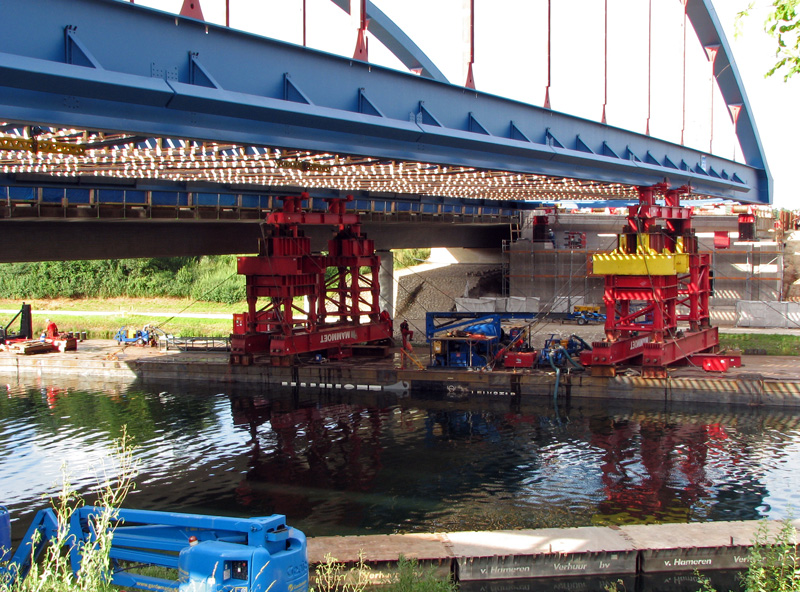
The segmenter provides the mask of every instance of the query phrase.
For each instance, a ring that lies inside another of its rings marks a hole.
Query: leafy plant
[[[748,569],[744,578],[745,590],[762,592],[788,592],[800,589],[800,575],[797,568],[796,530],[789,519],[782,521],[780,529],[771,542],[767,521],[761,522],[748,557],[749,562]]]
[[[798,555],[796,543],[796,531],[790,518],[783,521],[779,530],[772,539],[770,535],[769,522],[761,521],[748,555],[748,569],[742,577],[742,582],[745,592],[794,592],[800,589],[800,570],[798,570]],[[702,574],[696,573],[702,592],[716,592],[709,579]]]
[[[771,76],[779,71],[783,73],[785,82],[800,71],[800,15],[798,10],[800,6],[800,0],[771,0],[771,9],[764,24],[764,30],[776,40],[776,49],[775,53],[777,60],[771,69],[767,72],[766,76]],[[737,14],[737,21],[748,15],[755,5],[755,2],[751,2],[747,9]]]
[[[351,568],[347,569],[344,563],[340,562],[329,553],[324,556],[324,562],[315,566],[316,591],[321,592],[362,592],[370,584],[370,567],[364,563],[363,552],[360,552],[357,564]]]
[[[454,592],[457,588],[450,578],[444,579],[438,577],[433,566],[425,567],[420,566],[416,558],[407,558],[401,554],[398,563],[397,570],[390,578],[389,582],[384,589],[390,592]]]
[[[119,506],[132,488],[136,470],[130,438],[123,428],[123,434],[114,444],[115,475],[110,475],[104,466],[97,476],[97,505],[104,509],[92,517],[88,525],[93,535],[91,542],[75,541],[69,530],[69,521],[72,514],[85,503],[70,485],[66,466],[62,467],[62,483],[60,493],[52,502],[57,521],[56,533],[49,541],[42,558],[38,562],[31,556],[31,566],[26,578],[18,578],[14,565],[0,577],[0,592],[110,592],[110,547]],[[81,567],[77,574],[73,574],[69,556],[64,550],[74,548],[81,556]]]

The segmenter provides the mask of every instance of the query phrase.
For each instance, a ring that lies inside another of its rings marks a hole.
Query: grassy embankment
[[[720,344],[722,348],[738,349],[746,353],[787,356],[800,356],[800,336],[793,335],[769,334],[769,329],[763,329],[764,333],[744,333],[740,334],[726,333],[720,328]]]
[[[147,323],[163,329],[166,333],[184,337],[191,336],[226,337],[231,333],[233,312],[246,312],[246,304],[228,304],[209,302],[196,302],[188,299],[166,298],[111,298],[107,299],[73,299],[33,300],[27,301],[32,305],[34,334],[44,331],[45,319],[49,318],[55,322],[61,331],[86,331],[89,339],[111,339],[121,326],[140,328]],[[227,315],[226,318],[169,318],[177,313]],[[19,310],[21,301],[0,299],[0,310]],[[10,322],[14,313],[0,313],[0,324],[4,326]],[[8,329],[13,332],[19,329],[18,320]],[[64,312],[81,312],[89,314],[71,315]]]
[[[236,256],[225,255],[212,257],[98,261],[80,261],[0,264],[0,310],[11,311],[0,314],[0,326],[8,325],[22,302],[32,303],[34,318],[34,334],[43,331],[48,317],[63,331],[85,331],[90,338],[110,338],[123,326],[139,328],[146,324],[154,325],[173,335],[185,337],[195,336],[220,337],[229,335],[232,329],[232,313],[246,311],[244,277],[236,274]],[[395,269],[416,265],[430,256],[430,249],[411,249],[393,252]],[[191,315],[214,314],[225,318],[179,318],[171,316],[181,313]],[[8,330],[18,332],[19,326],[16,321]],[[81,312],[86,314],[74,315],[68,312]]]

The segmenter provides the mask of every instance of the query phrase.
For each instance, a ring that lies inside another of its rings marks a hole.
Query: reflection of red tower
[[[51,410],[55,409],[57,403],[59,398],[62,394],[66,394],[66,389],[51,386],[46,389],[46,399],[48,407]]]
[[[383,423],[382,412],[349,405],[334,405],[281,410],[277,401],[269,414],[263,407],[251,414],[240,406],[235,412],[235,423],[246,423],[249,414],[255,421],[249,423],[253,441],[249,472],[236,490],[238,502],[253,511],[284,514],[297,519],[309,516],[319,501],[316,492],[344,491],[370,491],[381,468],[382,445],[380,439]],[[362,516],[353,508],[349,508],[346,514],[330,517],[340,524],[361,522]],[[270,423],[271,431],[266,427],[265,423]]]
[[[711,426],[704,424],[673,424],[665,421],[653,420],[638,423],[630,420],[616,423],[609,419],[609,424],[593,426],[591,441],[593,445],[603,450],[602,478],[607,499],[599,505],[600,514],[608,516],[627,514],[634,523],[654,520],[665,521],[688,518],[687,514],[709,485],[705,471]]]

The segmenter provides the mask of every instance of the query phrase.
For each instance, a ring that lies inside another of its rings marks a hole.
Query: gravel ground
[[[427,312],[445,312],[456,311],[455,298],[487,296],[500,296],[502,287],[502,268],[498,265],[474,264],[460,264],[426,269],[426,265],[397,271],[395,277],[398,282],[395,303],[395,329],[399,330],[399,324],[404,318],[415,332],[414,342],[424,341],[425,317]]]

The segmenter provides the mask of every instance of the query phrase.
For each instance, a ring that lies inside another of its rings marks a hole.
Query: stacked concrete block
[[[786,302],[741,301],[736,304],[736,326],[743,327],[776,328],[800,328],[800,303]]]

